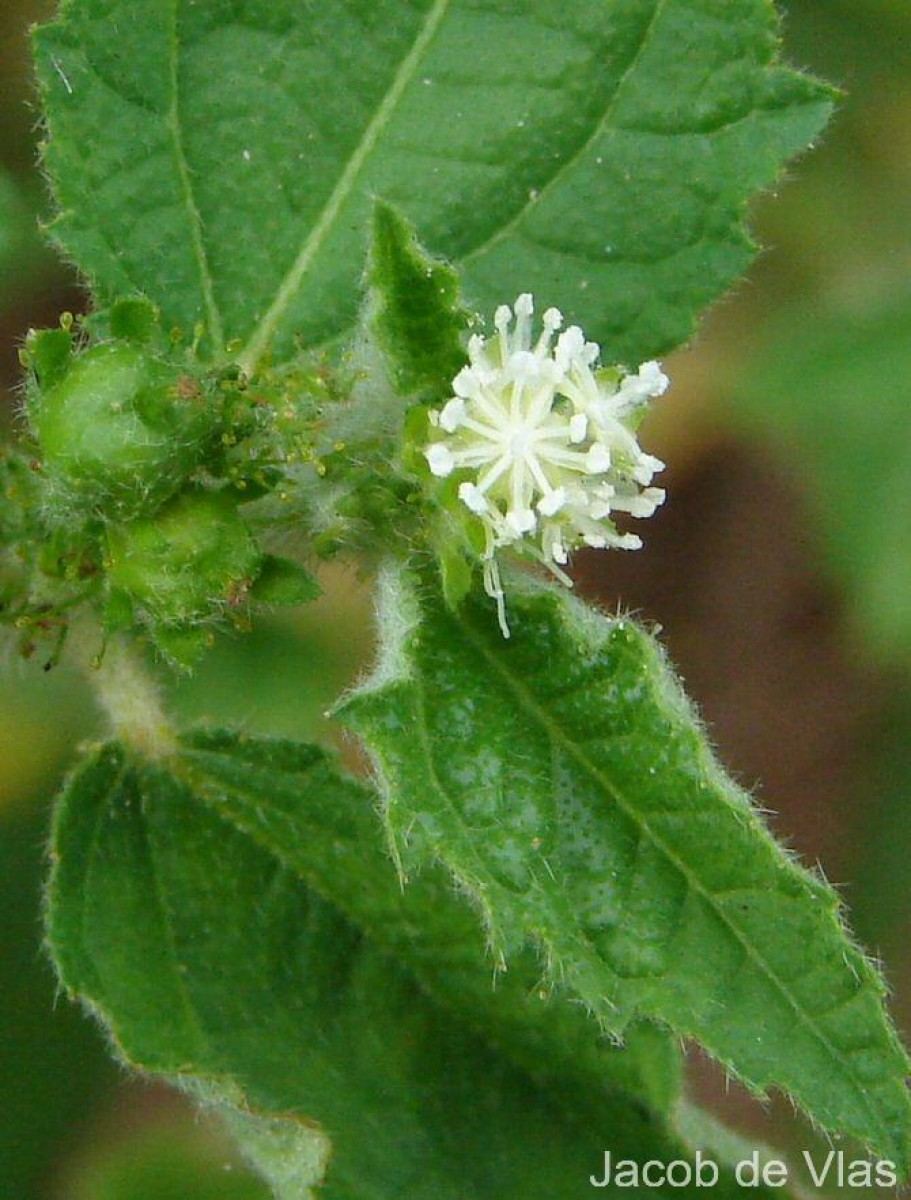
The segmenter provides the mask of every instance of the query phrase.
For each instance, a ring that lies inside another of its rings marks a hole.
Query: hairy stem
[[[158,687],[150,676],[136,648],[124,639],[115,637],[108,645],[100,662],[79,652],[79,660],[111,725],[113,735],[144,758],[150,760],[166,759],[176,752],[176,735],[162,707]]]

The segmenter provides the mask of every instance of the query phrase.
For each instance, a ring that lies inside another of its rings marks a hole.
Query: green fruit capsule
[[[260,571],[261,557],[248,528],[237,511],[236,502],[229,494],[196,491],[179,496],[162,507],[156,515],[109,527],[107,574],[112,593],[127,597],[154,634],[155,626],[185,627],[204,621],[240,604]]]
[[[176,491],[199,464],[218,423],[218,406],[205,396],[199,381],[131,343],[104,343],[76,356],[62,378],[29,400],[30,427],[40,447],[50,492],[50,508],[71,521],[74,503],[116,515],[151,511]]]

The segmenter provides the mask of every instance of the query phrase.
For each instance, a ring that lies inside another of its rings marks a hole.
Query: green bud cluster
[[[113,523],[107,528],[105,564],[109,589],[107,616],[109,628],[133,624],[137,617],[154,632],[160,648],[176,661],[190,665],[211,639],[210,622],[226,613],[243,611],[263,558],[237,507],[236,499],[225,491],[196,491],[181,494],[153,514],[127,523]]]
[[[292,562],[263,553],[241,505],[274,484],[257,451],[268,406],[257,405],[234,367],[210,368],[164,338],[154,309],[143,300],[129,300],[107,313],[103,339],[80,345],[68,316],[58,329],[30,333],[22,357],[29,374],[24,409],[35,452],[25,472],[17,458],[17,479],[24,475],[31,492],[17,512],[28,512],[33,527],[19,540],[31,545],[29,599],[21,608],[31,616],[49,611],[64,626],[66,609],[87,598],[101,604],[107,632],[139,628],[175,664],[191,667],[220,626],[246,626],[254,603],[285,604],[311,599],[317,590],[309,574]],[[51,596],[49,603],[36,603],[41,593]]]
[[[101,343],[72,358],[53,385],[32,391],[27,407],[30,429],[40,449],[42,468],[47,479],[46,502],[51,523],[71,523],[74,510],[124,516],[150,512],[175,493],[203,460],[217,430],[218,417],[200,380],[131,343]],[[40,334],[32,341],[40,348]]]

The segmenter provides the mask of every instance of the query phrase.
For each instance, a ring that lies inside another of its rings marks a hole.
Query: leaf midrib
[[[512,1053],[494,1032],[455,1005],[452,998],[434,988],[425,971],[401,956],[401,943],[383,936],[383,930],[366,921],[362,911],[325,885],[323,880],[302,868],[300,863],[287,853],[284,847],[235,811],[216,801],[210,790],[233,798],[244,808],[250,805],[250,795],[241,783],[230,781],[220,774],[213,774],[207,769],[206,755],[214,752],[207,750],[199,753],[196,748],[185,745],[171,766],[195,800],[199,801],[209,814],[233,833],[243,836],[288,872],[304,887],[320,896],[363,934],[378,952],[395,960],[398,970],[412,982],[429,1007],[435,1011],[449,1014],[471,1037],[489,1047],[490,1051],[527,1079],[537,1091],[540,1085],[526,1063]],[[675,1136],[675,1131],[668,1125],[667,1136]],[[288,772],[278,771],[284,777]]]
[[[543,197],[582,159],[597,139],[609,125],[611,116],[617,104],[624,85],[641,60],[668,0],[656,0],[655,6],[633,54],[614,86],[612,94],[603,111],[593,123],[591,131],[581,144],[534,193],[508,221],[487,237],[453,261],[462,266],[481,256],[510,235],[539,203]],[[314,352],[326,353],[343,341],[350,331],[350,326],[328,336],[310,349]]]
[[[209,1039],[201,1023],[181,972],[172,922],[164,900],[161,882],[150,840],[146,820],[142,817],[140,824],[143,854],[147,864],[153,892],[160,913],[162,929],[167,940],[167,952],[172,966],[171,977],[190,1027],[195,1031],[203,1057],[210,1046]],[[81,993],[85,992],[112,1032],[118,1045],[130,1057],[129,1045],[132,1039],[124,1035],[109,1003],[108,985],[98,970],[96,958],[87,948],[92,941],[88,923],[90,914],[84,902],[80,907],[81,923],[82,955],[89,963],[94,979],[94,986],[86,986],[84,982],[64,978],[65,983]],[[130,765],[123,750],[118,746],[116,770],[108,784],[94,821],[84,868],[83,901],[94,892],[88,881],[95,871],[102,831],[109,817],[113,798],[120,794],[129,779],[136,776],[135,768]],[[98,771],[104,764],[104,755],[107,747],[103,747],[91,764],[91,771]],[[60,904],[57,882],[52,878],[49,891],[53,903]],[[62,962],[64,958],[59,947],[54,947],[55,956]]]
[[[288,852],[279,839],[261,828],[242,811],[251,805],[251,793],[244,785],[212,771],[207,762],[207,756],[222,753],[209,750],[199,751],[196,747],[184,745],[179,756],[171,764],[171,770],[212,815],[223,821],[228,828],[242,834],[294,875],[300,882],[338,910],[346,920],[362,931],[387,954],[398,959],[401,951],[401,937],[387,937],[385,929],[370,922],[366,917],[362,906],[355,904],[350,893],[328,887],[321,873],[303,865],[300,859]],[[409,965],[407,969],[434,1003],[444,1003],[426,983],[421,971]],[[273,768],[281,779],[293,779],[295,787],[300,787],[305,772],[290,772]],[[242,810],[228,808],[219,802],[218,796],[231,797]],[[401,884],[404,880],[398,860],[383,864],[391,869],[395,865]],[[374,799],[365,789],[365,800]],[[376,834],[381,832],[377,821]]]
[[[211,1040],[199,1013],[182,968],[182,959],[177,947],[177,938],[170,907],[165,900],[166,893],[148,820],[143,812],[139,823],[143,852],[147,863],[152,892],[158,907],[163,932],[166,939],[166,949],[172,965],[172,980],[191,1027],[195,1032],[198,1040],[194,1055],[198,1055],[205,1063],[211,1059]],[[145,780],[147,788],[150,782],[150,773]]]
[[[592,130],[576,151],[560,164],[551,176],[519,210],[513,217],[487,238],[462,256],[458,261],[462,265],[487,252],[509,236],[534,208],[538,207],[543,199],[552,189],[586,154],[608,126],[626,81],[638,66],[645,52],[666,5],[666,0],[656,0],[655,7],[633,55],[617,81],[609,101],[599,119],[594,122]]]
[[[214,292],[214,283],[204,242],[202,217],[195,199],[190,171],[183,145],[183,130],[180,116],[179,97],[179,66],[178,11],[180,0],[170,0],[170,30],[168,62],[171,104],[167,114],[166,125],[170,135],[183,200],[188,214],[192,251],[197,267],[204,306],[208,321],[207,331],[217,355],[223,349],[225,339],[223,323]]]
[[[841,1054],[775,971],[723,909],[717,905],[713,896],[689,867],[652,829],[648,822],[623,793],[588,757],[572,738],[555,722],[527,688],[489,649],[484,641],[461,614],[456,614],[455,619],[466,639],[504,681],[519,703],[540,726],[552,744],[560,746],[602,788],[612,797],[617,805],[686,880],[688,886],[708,904],[715,915],[741,946],[747,957],[769,981],[834,1061],[842,1065],[845,1075],[852,1081],[865,1109],[875,1125],[889,1131],[888,1136],[892,1140],[891,1124],[886,1116],[872,1103],[866,1083],[857,1074],[850,1062]]]
[[[441,800],[460,828],[464,847],[479,866],[477,878],[480,882],[492,875],[484,859],[475,849],[474,839],[459,807],[451,798],[436,768],[431,740],[428,735],[428,723],[426,715],[425,692],[417,677],[410,681],[414,690],[417,724],[422,748],[430,781]],[[496,952],[495,968],[499,970],[507,967],[505,950],[506,938],[500,929],[486,897],[486,889],[482,881],[476,887],[467,875],[462,874],[459,882],[482,902],[491,949]],[[548,900],[556,912],[562,927],[569,927],[573,915],[567,905],[556,906],[552,895]],[[553,945],[553,934],[548,930],[539,928],[531,931],[542,944],[549,946]],[[551,871],[543,855],[541,860],[546,870]],[[494,885],[500,891],[501,885],[494,879]],[[440,856],[440,861],[445,864],[446,859]]]
[[[401,62],[386,92],[309,233],[306,237],[296,259],[282,281],[274,300],[251,334],[244,348],[237,357],[238,366],[250,376],[267,349],[283,317],[296,296],[312,263],[332,229],[339,212],[353,190],[355,182],[414,75],[450,6],[451,0],[434,0],[410,49]]]

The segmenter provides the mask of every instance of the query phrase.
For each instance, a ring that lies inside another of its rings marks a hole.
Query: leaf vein
[[[615,803],[642,832],[649,837],[655,846],[682,876],[693,893],[703,899],[741,947],[747,957],[769,981],[793,1011],[799,1022],[806,1026],[834,1061],[843,1063],[846,1072],[855,1084],[861,1102],[874,1122],[879,1115],[879,1109],[870,1096],[867,1084],[850,1061],[850,1055],[839,1050],[814,1018],[798,1000],[774,968],[731,919],[687,864],[653,830],[646,819],[626,797],[618,787],[580,748],[570,735],[553,721],[524,683],[515,677],[490,649],[464,616],[456,615],[455,619],[464,631],[466,639],[504,682],[520,704],[539,725],[547,737],[556,741],[603,790],[614,798]]]
[[[620,76],[600,121],[596,122],[590,134],[576,151],[559,166],[550,178],[539,187],[536,195],[515,213],[513,217],[483,242],[461,257],[460,262],[464,264],[485,253],[513,234],[526,215],[531,209],[540,204],[542,200],[560,180],[582,160],[600,136],[610,125],[610,120],[626,82],[641,61],[665,8],[667,0],[656,0],[652,15],[630,60]]]
[[[343,205],[353,191],[356,181],[426,52],[448,10],[451,0],[434,0],[420,31],[401,63],[386,93],[365,129],[360,141],[345,166],[314,225],[305,239],[297,257],[279,287],[276,297],[254,330],[237,360],[242,370],[250,375],[267,348],[278,326],[298,292],[314,259],[328,236]]]
[[[209,1047],[209,1039],[199,1015],[193,1002],[183,975],[181,959],[178,953],[174,925],[170,910],[165,900],[165,893],[156,856],[154,852],[147,822],[143,814],[138,823],[142,842],[142,847],[148,866],[154,897],[157,902],[168,952],[173,964],[172,974],[176,990],[190,1026],[196,1033],[200,1046],[207,1051]]]
[[[180,113],[178,61],[179,57],[178,16],[179,0],[170,0],[171,34],[169,44],[169,63],[171,103],[166,119],[183,200],[189,219],[191,247],[199,275],[203,301],[208,323],[208,331],[217,351],[223,347],[225,339],[223,323],[214,292],[214,285],[206,251],[201,213],[196,202],[190,170],[183,143],[183,131]]]

